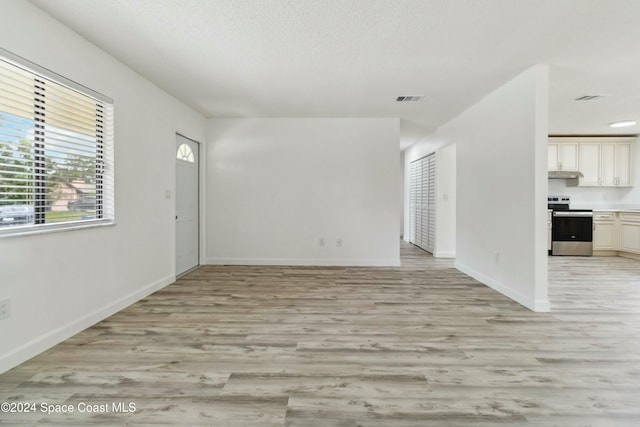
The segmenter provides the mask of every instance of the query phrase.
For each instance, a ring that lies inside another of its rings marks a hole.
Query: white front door
[[[180,135],[176,135],[176,267],[176,277],[200,265],[199,264],[199,144]]]

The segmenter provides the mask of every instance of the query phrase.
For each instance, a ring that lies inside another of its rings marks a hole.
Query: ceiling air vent
[[[607,95],[583,95],[573,99],[576,101],[592,101],[599,100],[605,97]]]
[[[409,96],[398,96],[396,99],[397,102],[416,102],[421,101],[424,97],[424,95],[413,95]]]

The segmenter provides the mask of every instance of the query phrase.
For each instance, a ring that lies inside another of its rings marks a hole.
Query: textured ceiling
[[[640,2],[636,0],[107,0],[32,0],[34,4],[207,117],[401,117],[402,121],[402,146],[406,146],[453,117],[520,72],[537,63],[550,64],[550,132],[558,134],[613,134],[607,123],[620,119],[640,119]],[[397,95],[425,94],[425,99],[418,103],[395,103]],[[599,101],[577,103],[573,98],[588,93],[612,95]],[[617,133],[638,133],[639,125]]]

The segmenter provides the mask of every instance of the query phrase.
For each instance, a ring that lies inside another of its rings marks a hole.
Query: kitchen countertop
[[[598,209],[593,209],[594,212],[623,212],[636,213],[640,213],[640,209],[625,208],[619,209],[621,208],[613,208],[609,209],[601,208],[596,208]]]
[[[595,212],[621,212],[640,213],[640,208],[594,208],[581,206],[577,207],[572,206],[571,209],[592,209],[594,213]],[[553,210],[548,208],[548,212],[552,212]]]
[[[619,212],[640,213],[640,205],[628,205],[604,207],[600,206],[594,207],[594,205],[578,203],[570,205],[570,209],[589,209],[595,212]],[[547,209],[549,213],[554,209]]]

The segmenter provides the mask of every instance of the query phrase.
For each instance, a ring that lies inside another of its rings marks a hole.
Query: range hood
[[[548,178],[551,179],[574,179],[585,176],[580,172],[578,171],[549,171],[548,174]]]

